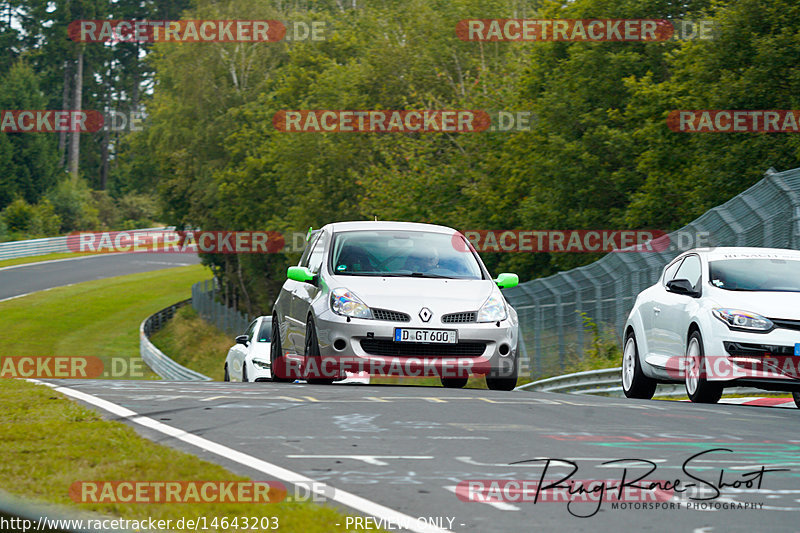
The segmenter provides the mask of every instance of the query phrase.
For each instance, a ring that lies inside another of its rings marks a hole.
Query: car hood
[[[721,307],[737,309],[753,312],[769,318],[800,319],[800,292],[740,291],[728,291],[720,289],[714,289],[709,299],[714,303],[713,307]]]
[[[331,280],[330,289],[344,287],[356,294],[365,304],[371,307],[405,312],[415,317],[423,307],[428,307],[436,317],[448,313],[478,310],[496,288],[493,280],[470,280],[392,277],[335,276]]]

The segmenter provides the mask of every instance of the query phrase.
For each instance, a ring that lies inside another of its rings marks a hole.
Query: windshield
[[[335,240],[332,254],[331,269],[337,275],[425,277],[461,279],[483,279],[482,271],[477,259],[464,242],[463,246],[454,246],[454,238],[464,241],[462,237],[447,234],[418,231],[383,231],[356,231],[340,233]]]
[[[764,258],[760,259],[739,259],[719,260],[710,262],[710,283],[722,289],[740,291],[777,291],[800,292],[800,260]]]

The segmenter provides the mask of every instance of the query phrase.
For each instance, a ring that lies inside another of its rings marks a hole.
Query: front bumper
[[[345,367],[349,372],[366,371],[373,375],[396,375],[454,377],[462,377],[473,374],[499,373],[511,368],[517,356],[518,328],[516,322],[510,319],[489,323],[443,323],[435,317],[426,323],[415,317],[408,322],[400,322],[385,320],[347,318],[327,310],[315,319],[322,363],[332,360],[337,367]],[[456,331],[457,344],[447,344],[400,343],[394,341],[395,328],[414,328]]]
[[[800,356],[795,356],[795,344],[800,342],[800,331],[783,328],[776,328],[766,333],[760,333],[732,330],[716,319],[712,329],[712,334],[705,337],[705,363],[704,376],[708,381],[727,382],[731,386],[751,386],[773,390],[800,390]]]

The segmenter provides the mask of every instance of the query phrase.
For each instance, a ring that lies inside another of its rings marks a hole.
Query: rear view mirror
[[[246,335],[240,335],[235,338],[235,342],[238,344],[247,345],[248,341],[248,336]]]
[[[686,295],[694,297],[699,295],[699,292],[694,290],[694,288],[690,281],[686,279],[675,279],[667,282],[667,291],[677,294]]]

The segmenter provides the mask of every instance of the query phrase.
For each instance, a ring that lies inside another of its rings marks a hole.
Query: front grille
[[[470,312],[465,312],[455,313],[443,315],[441,319],[442,323],[471,323],[476,322],[477,318],[477,312],[474,311]]]
[[[766,355],[781,356],[794,356],[794,346],[781,346],[760,344],[733,342],[724,342],[725,350],[732,356],[749,356],[762,357]]]
[[[374,318],[377,320],[391,321],[398,322],[410,322],[410,317],[408,314],[400,312],[382,309],[377,309],[373,308],[372,310]]]
[[[778,319],[774,319],[770,318],[770,319],[776,327],[781,328],[800,331],[800,320]]]
[[[399,343],[391,340],[375,339],[362,339],[360,343],[363,350],[370,355],[389,357],[479,357],[485,352],[486,342],[465,342],[454,344]]]

